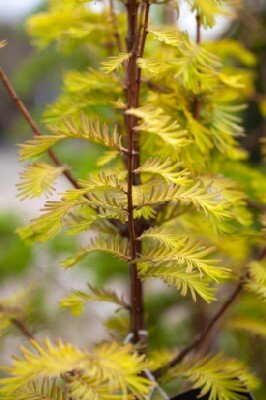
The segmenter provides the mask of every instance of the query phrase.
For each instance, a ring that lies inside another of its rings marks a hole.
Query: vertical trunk
[[[140,184],[139,176],[133,170],[139,167],[139,150],[138,135],[135,130],[137,123],[137,119],[135,116],[125,115],[126,123],[128,154],[127,167],[128,177],[127,188],[128,210],[128,225],[130,244],[131,259],[130,272],[130,283],[131,313],[130,325],[132,336],[132,340],[135,344],[140,340],[139,333],[143,328],[143,306],[142,283],[138,277],[137,268],[137,257],[141,250],[141,245],[137,238],[141,230],[141,223],[134,221],[133,186]],[[144,50],[147,28],[149,8],[149,3],[139,3],[135,0],[128,0],[126,5],[127,11],[127,18],[128,28],[126,41],[128,53],[132,54],[126,66],[126,91],[127,109],[134,108],[139,106],[141,77],[141,72],[137,65],[137,58],[141,56]]]

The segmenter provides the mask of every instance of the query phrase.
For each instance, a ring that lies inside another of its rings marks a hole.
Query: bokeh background
[[[62,337],[82,345],[100,338],[105,338],[103,319],[108,315],[113,316],[108,319],[109,326],[117,324],[112,306],[92,304],[80,319],[76,319],[67,312],[59,310],[58,301],[70,288],[84,289],[87,282],[111,286],[127,292],[125,266],[111,257],[96,254],[90,257],[90,268],[86,263],[64,272],[59,266],[59,261],[78,245],[71,239],[56,237],[51,243],[40,246],[27,247],[15,232],[16,228],[29,219],[37,215],[46,198],[22,201],[18,199],[16,186],[22,166],[18,162],[16,144],[31,136],[30,130],[5,92],[4,88],[0,85],[0,300],[24,290],[32,291],[30,305],[26,304],[31,310],[29,324],[31,330],[38,336]],[[40,0],[0,0],[0,38],[6,40],[8,44],[1,52],[0,65],[7,73],[20,97],[24,100],[37,122],[42,127],[42,113],[59,95],[64,71],[73,68],[81,71],[89,62],[79,47],[72,52],[58,53],[56,46],[50,46],[44,50],[37,50],[31,44],[25,28],[25,21],[30,14],[45,8],[45,3]],[[260,164],[261,156],[259,146],[260,139],[266,135],[266,122],[264,117],[266,113],[266,0],[252,0],[246,2],[245,6],[240,12],[237,20],[233,21],[221,17],[217,22],[217,26],[203,34],[203,40],[210,40],[222,37],[234,37],[255,54],[258,61],[252,72],[255,78],[256,94],[248,99],[248,106],[243,115],[244,123],[248,135],[242,139],[243,146],[249,151],[251,163]],[[188,309],[182,306],[182,299],[176,304],[175,292],[153,283],[147,303],[150,322],[155,321],[158,310],[166,310],[153,335],[153,341],[163,340],[170,345],[183,345],[198,327],[199,321],[191,321],[188,315]],[[64,159],[74,165],[80,176],[85,176],[93,167],[97,154],[81,147],[66,146],[62,150]],[[13,329],[12,335],[4,335],[0,340],[1,364],[6,361],[24,339]],[[182,29],[187,29],[193,37],[195,33],[195,20],[181,1],[179,23]],[[161,17],[173,24],[175,16],[170,9]],[[69,184],[62,178],[58,184],[58,189],[63,191]],[[121,326],[121,333],[127,330],[127,319]],[[172,334],[174,326],[178,327],[179,336]],[[95,1],[91,6],[96,8],[101,6]]]

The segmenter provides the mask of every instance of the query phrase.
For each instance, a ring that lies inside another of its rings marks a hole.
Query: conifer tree
[[[263,173],[247,165],[248,155],[241,147],[239,139],[243,134],[240,115],[245,101],[252,89],[252,75],[249,70],[256,62],[254,56],[236,42],[228,39],[205,44],[201,39],[202,30],[214,26],[218,15],[236,16],[238,2],[231,0],[187,0],[195,19],[196,41],[175,26],[166,26],[158,22],[152,13],[174,4],[147,0],[101,3],[100,11],[85,0],[50,0],[46,11],[33,16],[28,22],[28,30],[40,49],[57,42],[61,51],[70,51],[82,45],[90,60],[90,67],[84,71],[70,71],[66,73],[61,95],[44,113],[47,129],[43,133],[37,126],[23,102],[19,98],[4,72],[0,71],[2,82],[34,133],[33,138],[20,145],[20,160],[28,162],[18,189],[22,199],[36,197],[45,192],[49,196],[59,175],[63,175],[74,187],[63,192],[59,201],[47,201],[41,214],[19,230],[21,237],[29,243],[44,243],[59,234],[74,235],[87,234],[87,245],[61,262],[64,269],[71,268],[96,251],[109,253],[122,260],[128,268],[129,296],[117,293],[110,289],[89,285],[88,291],[73,290],[59,302],[77,316],[83,312],[85,303],[95,301],[111,302],[128,315],[128,336],[96,345],[91,349],[82,349],[59,340],[54,343],[47,338],[42,343],[36,340],[23,322],[24,316],[8,301],[0,304],[5,313],[2,324],[15,324],[30,341],[30,347],[22,347],[20,356],[16,356],[1,380],[0,396],[4,399],[97,400],[169,398],[187,387],[194,389],[194,396],[211,400],[237,400],[247,398],[247,392],[259,385],[259,380],[241,360],[224,354],[221,348],[214,353],[212,343],[226,319],[225,329],[265,336],[266,326],[263,317],[265,310],[266,269],[265,225],[266,191]],[[146,280],[155,277],[173,288],[201,315],[202,303],[214,307],[203,328],[180,349],[150,349],[147,344],[152,332],[147,329],[144,302]],[[55,148],[65,141],[76,139],[104,148],[96,169],[84,179],[77,178],[68,165],[58,159]],[[245,311],[253,303],[257,315],[251,316]],[[224,318],[236,302],[231,318]],[[51,163],[42,158],[47,152]]]

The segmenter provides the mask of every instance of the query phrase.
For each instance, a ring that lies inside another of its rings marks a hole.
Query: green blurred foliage
[[[0,214],[0,278],[2,279],[8,277],[21,275],[25,273],[30,264],[33,260],[32,255],[32,251],[20,238],[15,232],[15,230],[19,223],[19,219],[13,214],[9,212],[9,213]]]

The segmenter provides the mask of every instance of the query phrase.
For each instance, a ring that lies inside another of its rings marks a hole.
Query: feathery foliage
[[[198,361],[193,359],[186,362],[180,367],[181,371],[192,383],[194,388],[200,388],[202,396],[209,393],[209,399],[212,400],[222,399],[231,400],[240,400],[244,398],[244,395],[247,391],[247,387],[256,387],[257,382],[255,378],[246,371],[241,363],[233,359],[224,359],[221,354],[218,354],[213,356],[209,356]]]
[[[10,367],[4,367],[6,376],[1,378],[0,398],[25,400],[125,400],[151,398],[153,390],[160,389],[152,377],[150,369],[155,367],[154,379],[161,378],[160,386],[170,379],[179,391],[179,378],[213,400],[241,400],[249,389],[256,386],[257,381],[240,362],[221,354],[211,355],[209,351],[225,312],[238,298],[238,305],[224,326],[233,337],[239,332],[265,336],[265,325],[259,313],[253,316],[243,312],[246,300],[257,311],[263,307],[261,299],[265,300],[265,212],[266,190],[263,172],[248,164],[249,151],[243,150],[240,139],[244,134],[242,116],[247,101],[256,99],[252,69],[256,64],[255,56],[234,40],[226,39],[205,43],[201,37],[202,28],[214,27],[218,16],[235,17],[239,0],[186,0],[197,25],[196,41],[175,26],[167,26],[162,19],[166,6],[178,7],[176,2],[130,1],[126,4],[111,1],[96,9],[94,4],[83,0],[49,0],[45,9],[28,20],[28,30],[39,49],[55,43],[58,51],[66,55],[74,51],[86,57],[87,69],[66,71],[61,92],[57,100],[46,109],[43,117],[48,129],[20,145],[20,159],[30,163],[21,175],[22,180],[18,187],[21,199],[53,194],[56,179],[63,173],[74,187],[60,194],[58,201],[48,199],[40,215],[18,231],[24,241],[44,243],[58,235],[76,235],[80,250],[60,263],[66,270],[84,260],[89,266],[94,252],[106,253],[122,260],[123,270],[129,269],[129,304],[115,291],[89,284],[89,291],[75,290],[64,296],[59,304],[76,316],[82,314],[85,304],[91,302],[111,302],[117,307],[117,314],[108,317],[105,323],[110,335],[118,340],[96,345],[91,352],[59,340],[53,345],[48,338],[42,343],[31,341],[33,350],[22,346],[22,357],[15,357]],[[76,158],[85,140],[88,149],[93,149],[93,160],[88,160],[88,173],[75,177],[53,152],[58,145],[64,157],[64,143],[76,139],[83,140],[75,146]],[[191,326],[200,328],[195,337],[173,358],[169,354],[174,352],[164,342],[180,345],[189,335],[178,320],[179,335],[165,323],[168,307],[176,304],[177,295],[185,316],[192,310]],[[154,304],[150,305],[147,291],[147,319],[144,311],[142,286],[149,278],[155,278],[175,289],[174,294],[164,287],[162,298],[156,293]],[[0,329],[4,334],[14,318],[26,319],[21,307],[1,303]],[[108,271],[104,270],[104,280],[117,271],[108,257]],[[46,151],[56,166],[42,161]],[[150,348],[147,353],[145,334],[147,328]],[[214,309],[204,306],[215,301]],[[161,350],[154,346],[159,337]],[[158,355],[154,363],[152,355],[155,351]],[[226,299],[233,285],[235,291]]]
[[[19,195],[22,200],[28,197],[32,198],[37,197],[44,193],[47,195],[51,195],[54,190],[55,190],[54,183],[57,178],[66,168],[65,166],[59,167],[54,167],[48,164],[44,163],[33,163],[26,168],[21,174],[21,183],[18,184]]]
[[[65,395],[63,391],[57,384],[56,380],[48,381],[50,380],[46,378],[41,381],[34,381],[28,384],[25,388],[22,393],[18,395],[17,400],[39,400],[43,399],[50,400],[67,400],[70,398]]]
[[[59,377],[76,370],[88,376],[92,380],[92,385],[97,382],[106,383],[106,391],[110,390],[119,391],[126,396],[131,392],[141,397],[147,392],[149,381],[145,378],[138,375],[142,368],[143,358],[133,353],[131,345],[122,346],[116,343],[103,344],[94,349],[93,353],[81,350],[68,343],[64,344],[59,340],[54,346],[47,338],[42,345],[35,341],[31,342],[34,352],[22,347],[22,358],[16,358],[11,367],[5,367],[11,377],[1,379],[2,386],[1,393],[3,396],[13,394],[17,396],[24,394],[25,386],[31,383],[42,376],[49,378],[55,376]]]
[[[119,297],[115,292],[110,290],[106,290],[102,288],[94,287],[92,285],[88,285],[91,293],[80,291],[74,291],[62,299],[61,298],[60,304],[62,308],[69,308],[74,316],[79,316],[83,311],[84,307],[84,303],[97,301],[110,302],[115,304],[123,308],[128,309],[129,307],[128,303],[122,298],[124,297]]]

